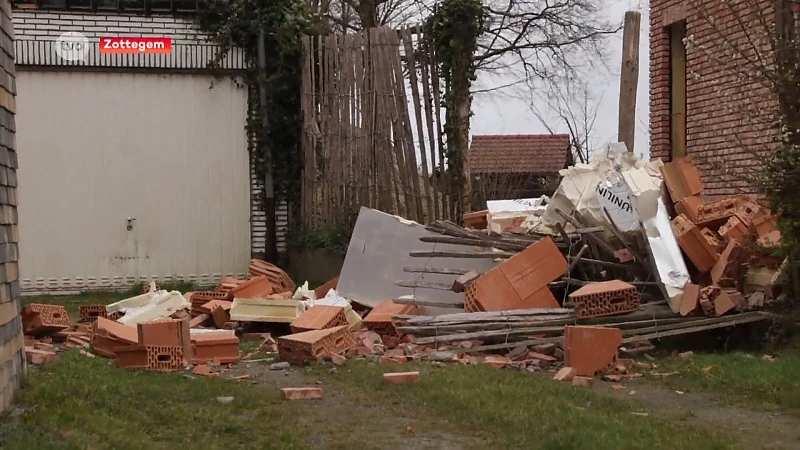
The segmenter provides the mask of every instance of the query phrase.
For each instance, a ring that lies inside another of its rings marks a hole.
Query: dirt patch
[[[681,396],[673,390],[665,389],[641,382],[622,383],[626,389],[618,390],[612,389],[613,383],[598,382],[594,385],[596,390],[613,396],[630,399],[640,402],[645,408],[641,412],[676,416],[704,427],[710,427],[732,433],[738,437],[748,449],[795,449],[800,447],[800,420],[782,413],[755,411],[728,405],[721,394],[695,393],[686,392]],[[629,395],[632,390],[636,395]]]
[[[275,361],[240,362],[226,376],[250,375],[250,379],[240,381],[264,389],[274,390],[279,396],[279,389],[286,387],[323,387],[325,398],[320,401],[298,401],[286,402],[286,407],[295,409],[298,430],[310,445],[317,448],[355,448],[404,449],[463,449],[486,448],[486,443],[480,438],[458,430],[455,425],[436,418],[422,410],[409,410],[398,405],[384,404],[364,390],[333,381],[322,381],[332,377],[316,377],[305,369],[293,367],[287,370],[270,370],[270,364]],[[334,370],[334,376],[343,375]]]

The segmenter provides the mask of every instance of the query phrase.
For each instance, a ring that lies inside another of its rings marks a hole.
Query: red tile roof
[[[569,136],[565,134],[549,134],[545,135],[473,135],[469,158],[470,172],[475,174],[502,173],[556,173],[567,166],[569,149]]]

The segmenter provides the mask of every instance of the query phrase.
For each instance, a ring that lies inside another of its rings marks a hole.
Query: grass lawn
[[[322,381],[328,398],[318,402],[282,402],[274,378],[267,377],[246,383],[205,378],[190,379],[182,375],[116,369],[107,358],[88,358],[74,350],[62,354],[57,364],[31,369],[16,400],[13,416],[0,417],[0,448],[18,449],[105,448],[227,448],[308,448],[313,441],[307,433],[309,428],[326,430],[325,448],[352,448],[353,439],[377,437],[362,447],[371,448],[381,442],[370,415],[380,411],[419,422],[429,418],[446,432],[474,438],[474,448],[502,448],[580,449],[705,449],[737,447],[735,435],[697,425],[689,414],[670,416],[648,412],[634,400],[613,398],[602,393],[551,380],[551,374],[528,374],[479,366],[450,366],[442,368],[425,363],[386,366],[351,360],[331,374],[327,365],[286,373],[287,379],[296,377],[296,386]],[[677,382],[682,377],[710,390],[733,392],[746,388],[755,390],[752,397],[767,396],[778,405],[794,404],[789,399],[800,362],[796,356],[779,356],[774,364],[738,355],[697,355],[691,360],[667,359],[662,362],[661,372],[683,365],[687,373],[662,382]],[[80,304],[111,303],[129,294],[88,294],[71,297],[42,297],[25,301],[64,304],[75,318]],[[422,382],[408,385],[384,385],[381,376],[383,372],[420,370]],[[419,425],[418,437],[408,436],[408,448],[424,443],[425,427]],[[713,364],[711,382],[695,373]],[[219,402],[216,397],[235,397],[229,405]],[[345,433],[330,432],[346,424]],[[243,349],[252,349],[254,342],[243,343]],[[750,377],[737,373],[743,366]],[[285,375],[267,370],[275,377]]]
[[[177,374],[116,369],[108,359],[87,357],[73,350],[62,354],[59,363],[30,371],[15,402],[21,413],[17,418],[0,418],[0,448],[19,449],[92,449],[195,448],[302,448],[301,442],[292,433],[291,410],[285,408],[277,392],[253,388],[231,381],[207,378],[190,379]],[[219,402],[216,397],[235,397],[229,405]]]
[[[672,417],[668,420],[652,415],[634,415],[645,411],[634,402],[612,398],[586,388],[573,387],[570,383],[553,381],[550,374],[529,374],[480,366],[460,366],[436,367],[425,363],[385,366],[353,361],[342,367],[336,375],[329,375],[325,381],[349,391],[365,401],[374,400],[396,405],[404,409],[422,409],[424,414],[443,418],[466,429],[476,430],[493,447],[508,448],[579,449],[631,449],[732,448],[736,444],[720,433],[696,428],[687,417]],[[387,385],[382,382],[382,372],[420,370],[422,378],[419,383],[404,385]],[[313,369],[323,376],[323,369]]]
[[[755,353],[694,354],[691,358],[668,357],[655,361],[658,365],[657,371],[662,373],[679,372],[667,377],[648,377],[651,379],[670,388],[689,392],[696,391],[719,392],[727,399],[754,408],[773,411],[784,410],[796,417],[800,417],[800,349],[792,348],[775,354],[772,362],[762,359],[763,354]]]

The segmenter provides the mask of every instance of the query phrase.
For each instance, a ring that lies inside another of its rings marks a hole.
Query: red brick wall
[[[651,156],[669,161],[671,155],[670,122],[670,54],[669,25],[686,19],[687,29],[686,93],[687,101],[687,153],[692,156],[701,168],[707,197],[712,198],[744,192],[753,192],[752,186],[745,179],[761,166],[758,155],[775,147],[771,140],[775,132],[770,123],[770,112],[777,110],[777,99],[757,80],[744,78],[742,68],[747,67],[743,54],[748,58],[755,58],[752,43],[765,34],[753,10],[759,9],[769,16],[771,0],[651,0],[650,27],[650,88]],[[730,44],[736,44],[741,51],[733,50]]]

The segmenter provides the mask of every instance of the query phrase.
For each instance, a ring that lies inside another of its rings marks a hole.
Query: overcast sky
[[[474,115],[471,122],[471,134],[525,134],[548,133],[547,129],[533,113],[529,103],[512,92],[505,93],[475,94],[473,106]],[[621,21],[626,10],[634,10],[642,12],[640,43],[640,65],[636,115],[637,125],[635,140],[635,152],[649,159],[649,112],[648,108],[649,92],[648,67],[649,57],[649,17],[647,9],[647,0],[614,0],[615,5],[609,7],[607,13],[616,21]],[[600,73],[592,81],[592,85],[597,87],[594,93],[599,99],[599,109],[593,132],[594,141],[601,146],[608,142],[616,141],[617,129],[619,82],[619,73],[621,65],[622,31],[610,38],[610,60],[608,65],[614,73]],[[559,126],[553,131],[567,133],[566,127],[553,118],[551,126]],[[539,110],[546,110],[547,106],[540,103]],[[509,78],[508,83],[516,81]]]

